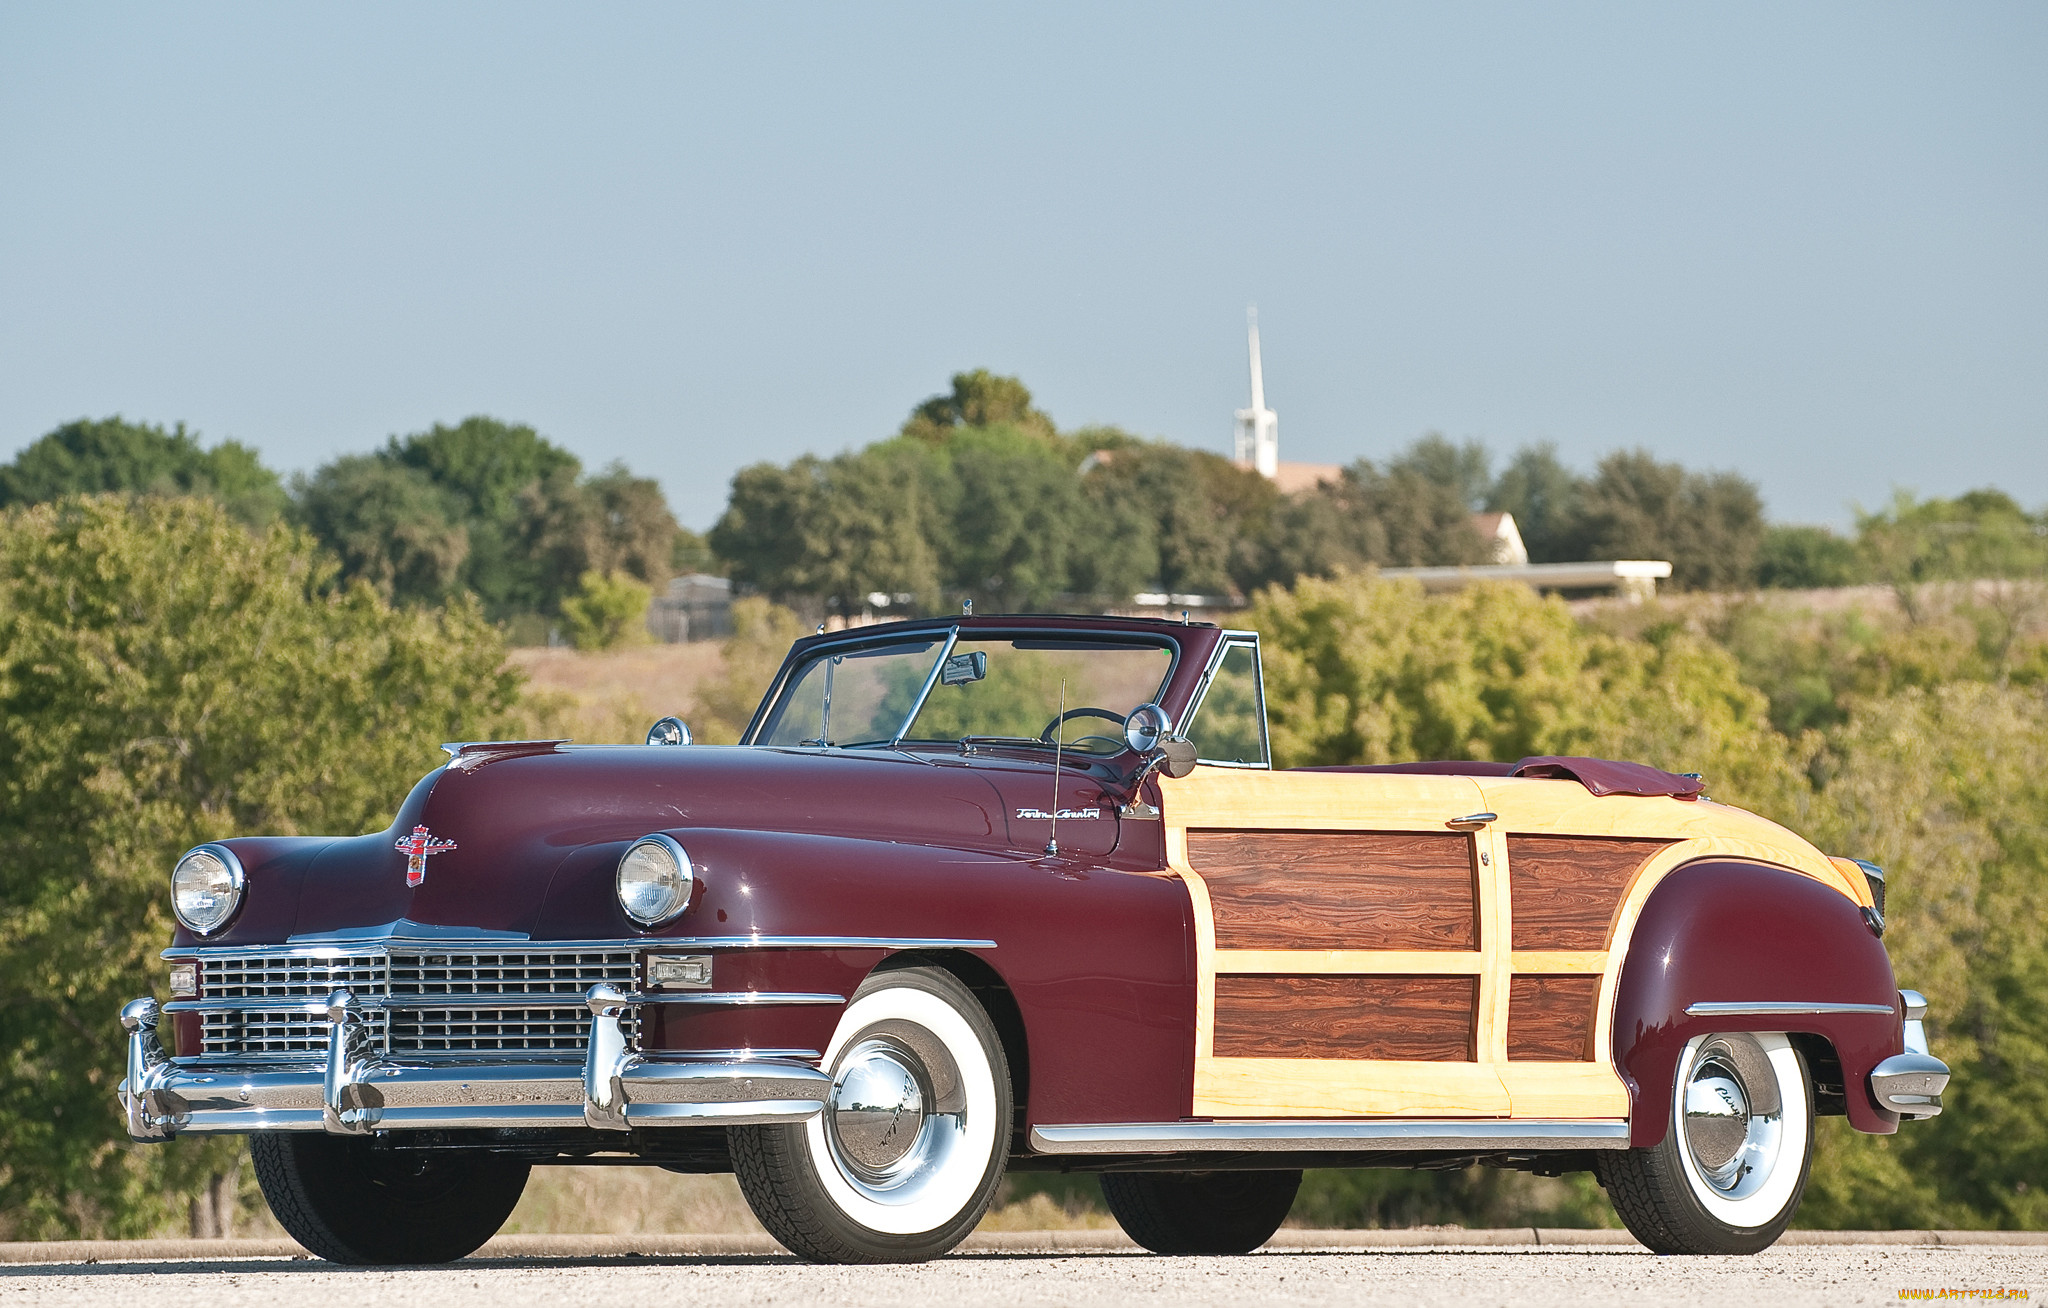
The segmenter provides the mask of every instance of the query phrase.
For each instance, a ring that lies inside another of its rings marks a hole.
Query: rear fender
[[[1677,868],[1651,893],[1636,921],[1618,981],[1612,1030],[1614,1063],[1631,1094],[1631,1144],[1640,1147],[1658,1144],[1669,1130],[1675,1073],[1680,1053],[1693,1037],[1718,1031],[1782,1032],[1825,1038],[1839,1059],[1847,1117],[1854,1128],[1865,1133],[1892,1134],[1900,1118],[1871,1100],[1867,1076],[1880,1060],[1903,1050],[1902,1015],[1889,958],[1852,899],[1809,877],[1766,865],[1727,860],[1704,860]],[[1693,1004],[1746,1002],[1884,1005],[1885,1012],[1764,1015],[1687,1014]]]

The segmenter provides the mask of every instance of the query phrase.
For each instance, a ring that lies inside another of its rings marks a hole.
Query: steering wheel
[[[1107,719],[1121,726],[1127,721],[1125,716],[1103,708],[1084,706],[1068,710],[1053,718],[1040,734],[1039,739],[1047,743],[1052,743],[1059,729],[1067,721],[1076,717],[1089,716]],[[1101,737],[1094,737],[1100,739],[1108,739]]]

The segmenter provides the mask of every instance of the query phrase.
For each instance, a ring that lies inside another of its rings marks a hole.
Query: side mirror
[[[1197,748],[1184,737],[1172,737],[1161,746],[1161,769],[1167,776],[1178,779],[1186,777],[1195,770],[1197,763]]]
[[[665,716],[656,722],[648,731],[645,743],[649,745],[687,745],[692,743],[692,736],[688,727],[680,718],[673,716]]]

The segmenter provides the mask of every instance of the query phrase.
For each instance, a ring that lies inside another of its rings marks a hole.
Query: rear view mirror
[[[986,677],[987,656],[985,651],[970,651],[947,656],[941,670],[940,681],[943,686],[961,685],[982,680]]]
[[[1184,778],[1194,771],[1197,764],[1197,748],[1185,738],[1175,737],[1165,741],[1160,748],[1162,758],[1161,771],[1171,778]]]

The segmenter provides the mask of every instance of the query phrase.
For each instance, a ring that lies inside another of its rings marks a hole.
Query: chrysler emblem
[[[407,886],[418,887],[424,882],[426,857],[457,848],[455,842],[435,839],[425,825],[417,825],[410,835],[396,842],[395,849],[407,855]]]

